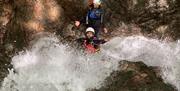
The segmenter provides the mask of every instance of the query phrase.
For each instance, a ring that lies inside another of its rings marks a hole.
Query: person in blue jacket
[[[81,23],[85,23],[87,27],[91,27],[95,29],[95,37],[99,38],[98,37],[100,30],[104,30],[105,33],[107,33],[107,30],[104,26],[104,18],[103,20],[104,13],[102,9],[101,8],[101,1],[99,0],[94,0],[92,5],[90,5],[90,8],[87,13],[86,17],[79,21],[75,21],[75,24],[77,27],[80,26]]]

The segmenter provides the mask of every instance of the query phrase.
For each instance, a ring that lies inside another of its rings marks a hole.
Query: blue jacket
[[[87,14],[86,17],[86,24],[93,27],[100,27],[103,23],[103,12],[104,14],[103,10],[99,8],[100,9],[90,9]]]
[[[104,16],[104,11],[100,8],[97,9],[93,8],[94,9],[89,9],[85,18],[84,16],[80,21],[82,24],[86,24],[87,27],[94,27],[92,28],[104,27],[104,18],[103,20]]]

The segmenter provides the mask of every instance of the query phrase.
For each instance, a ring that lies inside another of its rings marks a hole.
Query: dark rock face
[[[12,67],[10,64],[10,58],[17,52],[23,49],[29,45],[29,41],[33,40],[33,35],[40,32],[46,32],[55,33],[59,36],[61,36],[61,39],[65,41],[73,41],[83,35],[84,27],[77,28],[73,25],[75,20],[80,20],[84,16],[85,16],[88,8],[87,3],[83,0],[0,0],[0,82],[7,75],[8,71],[7,69]],[[102,38],[111,38],[117,36],[143,35],[148,37],[155,38],[172,41],[180,38],[180,0],[104,0],[103,5],[102,5],[105,11],[105,24],[109,31],[108,35],[103,33],[101,35]],[[156,76],[155,72],[152,67],[148,67],[141,63],[135,63],[125,62],[119,66],[124,69],[119,71],[112,73],[111,77],[107,78],[107,84],[102,88],[94,91],[176,91],[171,86],[164,83],[160,77]]]
[[[109,31],[109,33],[107,34],[102,34],[103,36],[102,37],[106,36],[104,37],[124,36],[135,35],[133,34],[148,36],[146,37],[156,38],[164,40],[171,40],[169,41],[175,40],[179,38],[179,31],[178,33],[179,27],[179,13],[180,15],[179,1],[177,0],[170,0],[172,1],[166,0],[104,0],[103,4],[102,6],[105,11],[105,24]],[[58,0],[59,4],[63,6],[61,7],[65,10],[64,15],[67,18],[63,26],[67,26],[70,24],[72,25],[74,20],[78,20],[85,16],[85,11],[86,13],[87,8],[83,2],[84,1],[76,2],[75,0],[69,1]],[[64,37],[68,37],[65,35],[67,34],[63,35],[62,31],[58,34],[62,34]],[[76,29],[79,30],[84,31],[84,28],[80,29]],[[62,28],[63,31],[67,30],[65,29],[67,28]],[[76,37],[79,36],[78,34]],[[73,6],[71,7],[68,6]]]
[[[10,62],[10,58],[9,55],[5,54],[8,52],[3,44],[4,44],[4,41],[5,35],[7,31],[7,26],[6,26],[10,20],[10,19],[12,16],[12,11],[11,2],[8,0],[0,0],[0,81],[1,83],[8,73],[8,68],[11,68]]]
[[[110,77],[107,78],[105,82],[105,85],[99,89],[93,90],[91,91],[178,91],[175,89],[170,85],[163,83],[162,79],[155,73],[155,68],[146,66],[146,65],[141,62],[136,62],[136,63],[124,61],[122,61],[119,67],[120,70],[118,71],[113,72]]]
[[[32,0],[15,0],[17,1],[11,0],[5,0],[1,1],[1,5],[2,15],[0,21],[2,25],[6,28],[6,32],[0,32],[0,37],[1,43],[9,43],[13,44],[16,48],[21,49],[25,46],[28,46],[28,42],[33,39],[32,35],[42,31],[55,32],[64,38],[76,38],[80,36],[84,30],[84,28],[76,29],[73,24],[75,20],[80,20],[84,16],[85,16],[88,9],[87,4],[84,0],[78,0],[80,1],[72,0],[36,0],[38,1]],[[109,31],[109,33],[107,34],[102,33],[102,37],[110,38],[116,36],[127,36],[136,34],[137,35],[144,35],[146,36],[160,39],[175,40],[179,38],[179,23],[180,19],[179,14],[180,14],[179,1],[177,0],[170,0],[172,1],[166,0],[104,0],[102,6],[105,11],[105,24]]]
[[[148,36],[152,37],[157,36],[154,38],[164,39],[169,36],[173,39],[178,39],[179,37],[178,29],[179,15],[180,14],[179,1],[177,0],[176,1],[170,0],[172,1],[166,0],[115,0],[117,1],[111,0],[106,0],[105,5],[107,13],[108,19],[109,17],[110,22],[109,22],[111,26],[109,27],[118,27],[122,26],[121,24],[119,25],[120,22],[124,22],[126,24],[134,24],[140,28],[141,28],[141,33],[145,34],[145,36]],[[131,31],[131,28],[127,29],[125,29]],[[162,28],[163,26],[167,27],[163,29]],[[159,28],[161,28],[161,31],[159,31]]]

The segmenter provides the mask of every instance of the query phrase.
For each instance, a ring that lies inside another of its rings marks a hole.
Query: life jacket
[[[91,20],[100,20],[101,19],[102,11],[101,9],[93,9],[88,12],[88,16],[90,19]]]
[[[92,9],[88,11],[86,18],[86,23],[88,26],[95,27],[100,27],[104,20],[103,19],[103,10],[101,9]]]
[[[94,43],[87,43],[87,40],[84,40],[84,44],[85,50],[86,52],[92,54],[93,53],[95,53],[99,50],[95,48],[93,44]]]

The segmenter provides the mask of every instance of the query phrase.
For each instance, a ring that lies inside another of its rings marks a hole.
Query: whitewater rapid
[[[161,75],[165,82],[169,83],[175,86],[180,90],[180,41],[169,43],[165,42],[154,39],[150,39],[140,36],[122,37],[124,38],[118,37],[114,38],[110,41],[102,46],[100,52],[94,55],[84,55],[79,51],[73,49],[67,45],[61,44],[58,39],[54,36],[47,37],[43,37],[34,42],[31,47],[25,51],[19,53],[12,58],[12,63],[14,67],[15,72],[11,69],[9,75],[5,78],[0,91],[85,91],[89,89],[96,88],[100,88],[103,84],[104,80],[109,76],[112,71],[118,70],[118,63],[122,60],[126,60],[134,62],[139,61],[143,61],[146,65],[151,66],[156,66],[160,67],[161,71]]]

